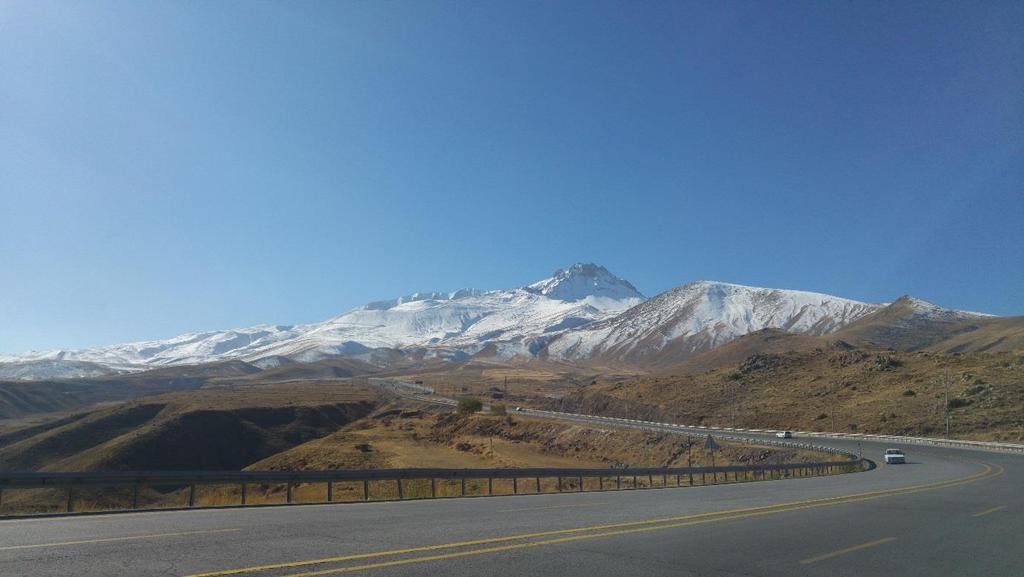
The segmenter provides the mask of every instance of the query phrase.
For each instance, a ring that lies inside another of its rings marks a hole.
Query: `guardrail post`
[[[363,481],[363,485],[364,501],[369,501],[369,494],[368,481],[369,480],[365,479]]]
[[[616,479],[616,490],[621,490],[621,476],[617,476]]]
[[[678,473],[676,473],[676,487],[678,487],[681,485],[680,474]]]
[[[293,487],[293,483],[289,480],[286,484],[286,503],[291,504],[293,499],[293,495],[292,491]]]
[[[604,490],[603,485],[603,476],[599,476],[599,491],[603,491]]]
[[[582,475],[578,477],[579,487],[579,489],[578,487],[579,492],[583,492],[583,477]]]
[[[649,478],[648,483],[648,488],[653,488],[653,474],[649,474],[648,476]]]
[[[465,496],[466,494],[466,478],[462,476],[461,483],[461,496]]]
[[[688,472],[689,486],[693,487],[692,486],[694,485],[694,479],[693,475],[692,470]]]
[[[132,492],[132,503],[131,507],[133,510],[138,508],[139,487],[139,483],[137,481],[133,483]]]
[[[518,494],[518,488],[517,477],[513,477],[512,482],[513,480],[513,495]]]
[[[701,473],[702,486],[706,485],[706,474],[703,470]]]
[[[540,477],[537,477],[536,480],[536,493],[541,493],[541,486]]]
[[[638,484],[638,479],[637,475],[634,475],[633,478],[633,484],[632,489],[636,489]]]
[[[398,494],[398,499],[401,500],[404,498],[402,482],[403,481],[399,478],[400,479],[396,479]]]
[[[332,503],[333,499],[333,482],[332,480],[328,480],[327,485],[327,501]]]
[[[437,497],[436,486],[436,478],[432,477],[430,480],[431,488],[431,495],[432,499]]]
[[[489,477],[488,480],[488,495],[493,495],[493,478]]]
[[[69,485],[67,488],[66,503],[66,512],[70,514],[73,510],[73,486]]]
[[[190,508],[194,507],[195,499],[195,483],[189,485],[188,500],[188,507]]]
[[[663,473],[663,488],[668,486],[667,484],[667,480],[668,478],[667,473]]]
[[[559,476],[557,479],[557,492],[562,492],[562,477]]]
[[[248,483],[243,480],[241,484],[241,505],[247,505],[247,487]]]

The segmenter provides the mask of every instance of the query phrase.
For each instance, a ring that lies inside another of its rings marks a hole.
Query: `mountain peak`
[[[942,318],[950,320],[962,319],[972,317],[992,317],[990,314],[950,309],[916,298],[908,294],[900,297],[888,306],[895,310],[907,310],[913,314],[936,318]]]
[[[556,270],[551,277],[529,285],[526,289],[553,299],[568,301],[576,301],[591,297],[603,297],[617,300],[645,298],[632,284],[608,271],[605,267],[591,263],[576,263],[568,268]]]

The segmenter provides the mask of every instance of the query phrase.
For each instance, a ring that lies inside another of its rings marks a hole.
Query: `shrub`
[[[902,394],[903,396],[908,397],[916,396],[916,392],[911,389],[907,389],[909,390],[905,390]]]
[[[892,370],[902,365],[902,362],[898,359],[889,355],[879,355],[875,357],[874,367],[876,370],[885,371]]]
[[[965,407],[971,404],[973,402],[969,399],[959,398],[949,399],[948,405],[950,409],[953,409]]]
[[[459,415],[466,415],[478,412],[482,410],[482,403],[480,400],[473,398],[462,398],[458,400],[457,411]]]

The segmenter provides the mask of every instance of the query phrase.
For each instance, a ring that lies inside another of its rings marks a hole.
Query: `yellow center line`
[[[764,506],[694,514],[674,517],[617,523],[504,536],[467,541],[348,555],[344,556],[298,561],[217,571],[190,575],[185,577],[215,577],[347,561],[426,552],[463,547],[578,533],[635,527],[640,528],[602,533],[581,535],[531,543],[511,545],[424,557],[419,557],[361,567],[369,568],[391,566],[387,563],[403,564],[492,552],[643,531],[657,530],[715,521],[770,514],[787,511],[820,507],[957,486],[1002,474],[1003,468],[997,466],[998,470],[987,464],[980,463],[983,467],[982,471],[963,478],[891,489]],[[290,577],[346,572],[356,569],[346,568],[299,574]],[[658,525],[654,527],[640,527],[646,525]],[[664,525],[680,521],[685,522]]]
[[[609,502],[600,502],[596,503],[573,504],[565,505],[547,506],[524,508],[508,509],[496,510],[496,512],[521,512],[526,511],[549,510],[553,509],[576,508],[600,506],[609,504]]]
[[[240,531],[241,529],[233,528],[228,529],[204,530],[169,533],[139,535],[71,541],[48,543],[7,546],[0,547],[0,551],[17,550],[26,549],[90,544],[136,540],[193,535],[231,532]]]
[[[976,513],[971,516],[973,517],[980,517],[992,513],[1005,509],[1007,505],[1001,505],[1003,506],[998,506]]]
[[[897,540],[894,536],[884,538],[834,551],[818,556],[806,559],[800,561],[800,564],[810,564],[840,556],[861,550],[891,542]]]

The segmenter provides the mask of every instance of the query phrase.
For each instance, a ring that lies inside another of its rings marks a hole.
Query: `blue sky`
[[[1005,314],[1024,314],[1024,4],[1017,2],[604,3],[600,2],[57,2],[8,0],[0,6],[0,351],[87,346],[170,336],[193,330],[319,321],[368,301],[424,290],[521,286],[577,261],[600,262],[650,295],[697,278],[818,291],[869,301],[887,301],[907,293],[951,307]]]

